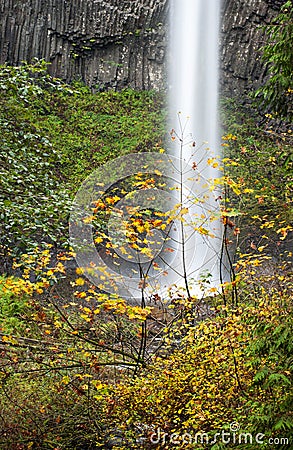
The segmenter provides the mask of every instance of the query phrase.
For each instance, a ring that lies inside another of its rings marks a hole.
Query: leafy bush
[[[19,271],[23,271],[22,278],[4,277],[0,279],[0,299],[2,326],[0,337],[1,364],[0,369],[0,425],[1,433],[0,442],[3,448],[23,450],[29,448],[53,448],[82,450],[100,448],[107,440],[107,413],[109,405],[108,393],[111,388],[111,380],[118,378],[123,367],[135,368],[139,361],[139,354],[137,350],[142,321],[144,322],[149,310],[127,305],[126,301],[98,293],[93,286],[88,286],[88,292],[77,290],[71,298],[67,292],[65,300],[54,285],[65,272],[64,260],[72,255],[63,253],[56,265],[52,267],[49,248],[41,251],[37,250],[31,254],[23,254],[20,262],[16,264]],[[85,285],[85,280],[79,276],[72,284],[78,289]],[[34,282],[27,281],[32,277]]]
[[[170,312],[179,309],[177,320],[167,324],[164,333],[152,335],[148,316],[155,314],[150,308],[143,309],[129,306],[122,300],[99,293],[83,279],[81,269],[77,269],[78,277],[73,284],[77,289],[73,299],[60,297],[58,288],[52,288],[56,275],[63,272],[62,260],[53,268],[49,266],[48,251],[44,251],[35,258],[29,255],[23,256],[25,278],[33,271],[40,280],[33,283],[21,279],[7,278],[1,280],[2,304],[10,304],[6,299],[27,297],[25,304],[16,305],[16,301],[6,310],[1,338],[1,442],[7,449],[46,448],[74,449],[117,448],[124,449],[153,448],[152,440],[157,442],[156,448],[182,448],[184,438],[186,448],[193,448],[197,439],[196,449],[207,448],[207,438],[214,450],[222,448],[219,437],[216,443],[216,433],[225,433],[231,437],[232,424],[239,424],[236,435],[238,440],[241,433],[250,433],[253,440],[258,433],[265,435],[265,445],[269,438],[292,440],[292,303],[293,283],[289,268],[279,267],[279,273],[262,272],[261,260],[245,255],[235,268],[237,275],[236,282],[239,298],[238,307],[223,306],[221,297],[209,298],[209,316],[203,321],[196,320],[197,298],[178,299],[178,306],[173,301],[168,307]],[[135,376],[128,369],[138,364],[141,324],[146,324],[151,341],[154,336],[161,336],[161,347]],[[231,448],[255,448],[255,441],[251,443],[230,442]],[[47,290],[45,301],[34,296]],[[224,285],[228,299],[232,282]],[[10,316],[16,312],[18,321],[10,321]]]
[[[145,443],[145,448],[152,448],[152,438],[158,448],[208,448],[217,449],[224,448],[221,433],[226,431],[226,440],[230,435],[229,448],[256,448],[257,444],[254,440],[258,433],[263,433],[265,446],[270,438],[282,436],[284,444],[282,448],[287,448],[292,439],[293,420],[292,413],[292,330],[292,306],[290,302],[290,292],[281,295],[277,290],[267,294],[264,288],[257,298],[245,301],[239,308],[230,311],[217,305],[217,317],[208,319],[194,327],[190,327],[187,334],[183,337],[181,349],[173,352],[169,357],[158,357],[137,379],[124,381],[116,388],[113,399],[115,406],[112,413],[112,420],[116,421],[116,428],[124,437],[125,448],[135,448],[141,438]],[[252,442],[239,441],[241,433],[251,433]],[[233,430],[237,440],[233,445]],[[237,424],[236,430],[232,429],[233,424]]]
[[[25,332],[27,326],[22,319],[24,314],[28,307],[28,299],[34,290],[29,282],[24,280],[11,277],[0,277],[0,311],[1,333],[8,333],[12,332],[17,333]]]
[[[290,205],[292,195],[290,136],[260,129],[237,108],[227,120],[223,145],[227,152],[223,184],[219,182],[227,208],[222,217],[223,225],[231,231],[223,239],[224,246],[238,249],[235,263],[230,259],[234,279],[222,285],[223,294],[201,299],[193,297],[186,299],[179,290],[169,300],[154,296],[154,303],[149,307],[128,305],[125,300],[99,291],[85,279],[83,269],[78,267],[75,277],[62,288],[62,277],[66,277],[65,262],[73,253],[57,252],[55,265],[52,258],[52,247],[44,242],[50,241],[57,246],[65,245],[67,206],[78,185],[93,167],[114,156],[132,151],[152,150],[163,134],[162,115],[157,113],[161,103],[153,93],[137,93],[129,90],[94,94],[80,84],[69,87],[45,74],[43,63],[17,68],[2,67],[1,130],[5,160],[1,175],[4,187],[1,238],[2,259],[14,259],[12,269],[18,277],[0,277],[1,358],[0,373],[1,388],[0,405],[1,446],[9,450],[42,449],[46,448],[82,450],[100,448],[126,449],[181,448],[183,433],[205,433],[195,445],[186,434],[184,448],[224,448],[219,441],[207,446],[205,438],[214,439],[217,432],[231,433],[233,424],[239,424],[239,433],[265,433],[267,448],[269,436],[292,439],[292,271],[286,255],[280,253],[281,266],[273,265],[270,252],[264,252],[270,229],[275,231],[270,236],[277,249],[279,243],[287,240],[292,228]],[[134,217],[128,232],[137,240],[151,224],[152,217],[144,210],[145,217]],[[255,444],[230,442],[229,448],[256,448]],[[244,217],[246,230],[241,232],[233,221],[234,212],[237,220]],[[150,437],[158,438],[158,428],[169,435],[153,445]],[[171,433],[177,433],[180,443],[170,442]],[[147,187],[149,179],[139,179],[142,188]],[[199,311],[203,304],[206,312],[204,321]],[[109,205],[116,205],[109,196]]]
[[[235,218],[235,223],[240,231],[237,241],[237,246],[240,252],[245,253],[250,252],[259,248],[265,249],[276,257],[285,258],[284,251],[290,252],[290,241],[292,235],[293,211],[292,204],[293,192],[292,171],[293,167],[292,150],[292,132],[277,132],[271,123],[259,125],[254,112],[238,105],[234,100],[222,100],[222,117],[225,134],[222,141],[225,171],[235,184],[230,184],[226,193],[230,207],[234,207],[238,214]]]
[[[141,151],[151,151],[163,134],[163,126],[162,115],[158,111],[163,102],[151,92],[135,92],[130,90],[92,94],[88,88],[79,84],[69,86],[47,74],[47,64],[43,61],[36,61],[30,65],[25,63],[18,67],[4,66],[0,67],[0,157],[3,162],[0,171],[1,192],[0,197],[0,250],[1,270],[5,273],[11,270],[12,259],[44,242],[52,243],[57,248],[66,247],[68,238],[67,221],[72,199],[79,185],[92,170],[109,159],[122,154]]]
[[[293,114],[292,104],[293,96],[292,97],[293,89],[292,83],[293,67],[293,8],[292,1],[289,0],[282,6],[281,11],[272,24],[266,25],[265,29],[268,41],[263,48],[263,59],[268,66],[269,77],[266,83],[257,90],[256,95],[265,106],[270,108],[271,111],[292,122]]]

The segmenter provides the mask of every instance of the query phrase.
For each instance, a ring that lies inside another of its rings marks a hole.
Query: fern
[[[290,0],[283,5],[280,13],[276,18],[273,24],[265,26],[266,33],[268,41],[266,45],[262,48],[263,54],[263,59],[268,68],[269,76],[268,81],[256,91],[255,95],[261,104],[276,113],[290,121],[293,117],[292,102],[292,95],[293,51],[293,10],[292,1]]]

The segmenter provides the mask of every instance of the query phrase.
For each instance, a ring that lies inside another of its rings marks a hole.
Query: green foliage
[[[253,111],[240,106],[234,101],[223,99],[222,104],[222,120],[226,134],[223,138],[223,146],[225,170],[235,183],[237,194],[231,188],[227,194],[230,207],[233,206],[241,213],[237,220],[237,225],[243,227],[243,238],[250,243],[257,246],[267,245],[269,240],[261,237],[265,235],[276,242],[278,236],[279,246],[292,228],[293,212],[292,204],[293,192],[292,172],[293,168],[292,149],[292,132],[276,132],[270,122],[262,125],[257,124],[257,118]],[[243,251],[247,252],[247,247],[243,247]]]
[[[2,271],[8,272],[11,267],[11,259],[44,242],[51,242],[56,248],[66,247],[68,238],[67,223],[68,214],[72,199],[78,187],[93,168],[118,155],[133,152],[151,150],[160,140],[163,133],[162,117],[157,111],[163,102],[153,93],[126,90],[120,93],[113,91],[95,94],[91,93],[87,87],[77,83],[73,86],[66,85],[60,80],[50,77],[47,73],[47,64],[42,61],[36,61],[31,65],[24,63],[21,67],[1,66],[0,71],[0,158],[2,162],[0,173],[1,192],[0,197],[0,255]]]
[[[292,305],[290,300],[293,286],[290,272],[283,276],[256,276],[253,263],[247,259],[237,280],[240,302],[237,308],[223,306],[219,297],[209,299],[210,314],[204,321],[195,318],[199,299],[181,297],[166,307],[172,319],[166,323],[162,317],[154,323],[155,310],[130,306],[121,299],[100,293],[82,277],[83,269],[77,268],[78,278],[72,283],[77,290],[73,298],[60,296],[58,286],[53,289],[50,281],[56,279],[55,274],[64,272],[63,259],[53,268],[49,266],[49,252],[45,249],[36,260],[32,255],[24,255],[24,277],[28,277],[32,269],[42,278],[35,283],[15,278],[2,278],[2,292],[6,298],[27,296],[28,302],[22,307],[20,320],[26,327],[23,334],[17,322],[9,323],[9,330],[1,334],[2,360],[0,374],[1,383],[2,441],[8,450],[17,444],[21,450],[30,445],[34,448],[86,449],[105,448],[113,441],[118,449],[153,448],[149,438],[160,429],[169,434],[165,444],[161,440],[156,448],[181,448],[185,433],[213,441],[217,432],[231,432],[230,423],[240,423],[240,432],[253,434],[264,433],[267,439],[271,437],[292,439]],[[150,341],[160,335],[160,353],[155,352],[134,379],[132,369],[138,364],[141,323],[146,324]],[[40,293],[48,288],[45,301],[33,297],[33,293]],[[248,445],[230,442],[232,448],[256,448]],[[179,437],[179,444],[170,443],[170,436],[176,432]],[[196,449],[208,448],[204,441],[197,440]],[[187,439],[186,448],[195,448]],[[159,332],[159,325],[165,324],[163,333]],[[222,448],[219,441],[214,448]],[[155,323],[155,334],[151,332]]]
[[[293,8],[292,1],[288,0],[282,7],[280,13],[273,22],[265,27],[268,42],[263,48],[263,59],[268,67],[269,79],[256,93],[263,105],[270,108],[271,111],[288,120],[291,121],[293,117],[293,111],[292,107],[293,95],[292,79],[293,71]]]
[[[184,436],[192,436],[192,441],[185,440],[184,448],[212,448],[198,439],[195,447],[195,436],[204,436],[211,445],[216,432],[226,431],[231,437],[229,448],[258,448],[254,438],[259,433],[265,434],[265,445],[269,438],[281,436],[288,440],[285,449],[292,440],[292,340],[287,336],[292,336],[292,307],[288,293],[279,298],[279,292],[272,292],[269,299],[264,292],[252,304],[246,303],[233,311],[220,307],[216,318],[210,319],[189,328],[183,339],[181,348],[167,357],[158,358],[136,379],[128,384],[124,382],[115,390],[115,408],[112,415],[122,433],[132,440],[134,449],[140,430],[143,436],[146,429],[149,436],[154,431],[157,438],[159,428],[161,432],[161,438],[156,448],[182,448]],[[250,433],[253,438],[252,445],[238,443],[240,433]],[[231,425],[235,422],[240,425],[235,432],[236,440],[233,446]],[[177,445],[171,439],[172,434],[177,436]],[[164,431],[167,437],[165,445],[162,438]],[[214,448],[221,448],[221,440],[218,436],[218,446]],[[265,343],[269,332],[272,337]]]
[[[0,303],[3,307],[1,318],[3,322],[0,337],[1,358],[0,373],[0,408],[2,412],[0,420],[1,437],[0,442],[6,449],[47,448],[74,449],[79,450],[99,448],[99,443],[107,441],[109,435],[106,425],[108,404],[109,380],[116,379],[123,367],[136,366],[139,325],[146,318],[141,316],[147,313],[136,307],[129,307],[124,300],[99,295],[91,289],[92,296],[82,304],[83,291],[76,291],[75,296],[68,303],[64,303],[57,290],[52,293],[51,281],[55,279],[56,272],[63,272],[64,268],[60,261],[54,268],[48,268],[49,260],[48,249],[39,254],[39,261],[28,255],[23,257],[26,262],[24,277],[28,276],[33,267],[37,275],[42,265],[41,280],[34,283],[18,278],[7,277],[0,280]],[[35,295],[47,289],[46,301]],[[80,288],[84,283],[83,278],[77,278],[75,286]]]
[[[37,116],[36,121],[38,125],[48,136],[53,146],[61,157],[59,168],[64,180],[69,184],[70,188],[76,188],[94,168],[113,158],[133,152],[146,151],[152,151],[155,145],[161,141],[164,134],[163,119],[163,114],[159,111],[162,106],[163,99],[154,92],[138,92],[127,89],[120,92],[110,91],[91,94],[90,89],[76,82],[73,87],[74,93],[70,95],[56,93],[44,106],[45,110],[43,114]]]
[[[266,401],[262,398],[253,402],[253,408],[251,416],[254,430],[262,430],[262,432],[267,432],[271,431],[278,432],[292,441],[293,435],[293,420],[292,416],[293,406],[293,376],[292,372],[293,366],[293,343],[292,339],[293,333],[293,322],[292,305],[285,296],[282,300],[281,307],[279,311],[270,317],[270,321],[266,322],[258,317],[257,320],[253,319],[255,326],[252,340],[247,350],[249,365],[254,366],[257,371],[254,377],[254,384],[255,390],[261,390],[266,396]]]
[[[30,290],[24,281],[12,278],[0,277],[0,312],[1,332],[10,334],[10,332],[19,333],[24,332],[27,325],[23,320],[23,316],[28,308],[28,301]]]
[[[237,107],[229,105],[234,114],[226,114],[224,145],[226,162],[223,180],[219,185],[225,192],[227,210],[221,211],[223,224],[231,231],[224,243],[227,247],[232,240],[242,250],[239,236],[249,240],[251,252],[240,256],[232,266],[234,279],[222,285],[225,302],[220,295],[203,299],[191,296],[187,300],[180,290],[170,291],[170,298],[155,296],[149,307],[129,305],[116,295],[107,295],[88,282],[81,267],[76,270],[77,278],[66,274],[65,262],[73,253],[59,252],[54,265],[51,256],[53,248],[42,243],[47,240],[58,246],[64,245],[67,208],[79,184],[93,168],[113,157],[130,152],[144,150],[152,151],[163,137],[162,114],[157,113],[162,101],[153,93],[126,91],[94,94],[79,83],[69,87],[47,75],[44,63],[37,62],[32,66],[25,65],[19,68],[3,67],[0,73],[2,90],[0,124],[4,164],[0,171],[3,186],[1,244],[2,258],[10,258],[20,253],[13,266],[19,277],[0,277],[0,315],[1,323],[0,408],[1,446],[10,450],[42,449],[46,448],[82,450],[99,448],[144,449],[154,448],[149,437],[160,428],[167,433],[204,433],[212,440],[217,431],[231,431],[230,423],[237,422],[244,433],[264,432],[266,436],[292,438],[292,276],[290,265],[282,255],[281,265],[272,271],[270,256],[262,253],[268,229],[277,232],[272,236],[278,243],[286,238],[292,228],[290,206],[292,194],[290,134],[278,134],[273,130],[262,130]],[[164,223],[151,206],[129,220],[129,236],[137,246],[155,225],[163,229]],[[102,232],[108,209],[115,208],[119,190],[117,186],[96,204],[97,231]],[[135,181],[142,189],[154,188],[157,180],[139,176]],[[245,219],[246,233],[242,236],[233,220],[236,215]],[[155,448],[183,448],[181,444],[169,443],[167,438],[166,444],[159,442]],[[184,448],[211,448],[203,442],[184,444]],[[252,444],[230,443],[229,448],[257,448]],[[219,442],[212,446],[213,450],[225,447]],[[132,187],[132,180],[128,180],[121,188]],[[232,297],[237,291],[238,307]],[[209,285],[207,276],[200,283]],[[201,306],[207,314],[203,321]],[[181,218],[186,214],[181,204]],[[95,241],[101,245],[102,234]],[[214,167],[216,161],[211,157],[210,164]],[[209,295],[216,290],[206,288]]]
[[[44,449],[81,450],[92,450],[100,448],[97,444],[99,437],[104,438],[107,433],[107,425],[105,421],[106,413],[106,401],[101,400],[97,401],[93,398],[94,391],[84,394],[77,377],[67,385],[62,384],[62,374],[50,371],[44,372],[41,376],[25,372],[25,368],[19,366],[21,373],[6,374],[1,381],[1,398],[0,403],[1,411],[5,411],[5,416],[1,414],[0,423],[1,434],[0,441],[1,448],[8,450]]]
[[[60,160],[60,156],[44,132],[36,126],[34,115],[31,110],[31,105],[39,104],[41,97],[45,103],[47,90],[68,91],[67,87],[45,75],[46,64],[37,62],[31,66],[25,65],[18,68],[3,66],[0,70],[0,88],[1,92],[0,115],[0,158],[2,162],[0,173],[1,192],[0,197],[1,222],[0,229],[0,256],[4,266],[10,256],[15,256],[39,242],[47,240],[59,245],[66,240],[66,218],[70,205],[70,195],[63,187],[57,168]]]

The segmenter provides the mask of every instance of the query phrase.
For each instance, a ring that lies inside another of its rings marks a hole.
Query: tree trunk
[[[169,0],[0,0],[0,61],[16,65],[25,60],[30,62],[34,57],[44,58],[51,63],[50,73],[67,81],[78,79],[97,89],[132,87],[136,89],[166,89],[168,17]],[[260,47],[263,43],[263,31],[260,26],[269,22],[277,13],[285,0],[222,0],[222,25],[220,61],[221,69],[221,92],[231,95],[238,95],[262,82],[265,75],[265,71],[261,59]]]

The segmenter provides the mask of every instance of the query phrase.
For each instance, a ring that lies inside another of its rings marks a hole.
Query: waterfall
[[[170,27],[170,63],[169,71],[170,93],[170,128],[174,128],[168,153],[156,152],[135,153],[121,156],[96,169],[82,184],[73,202],[70,220],[70,232],[71,244],[76,253],[76,261],[91,282],[105,291],[133,301],[141,302],[155,294],[167,300],[171,289],[184,288],[187,295],[203,295],[203,276],[209,287],[218,287],[220,282],[221,240],[222,235],[219,205],[219,194],[213,190],[213,182],[219,175],[214,157],[219,150],[217,119],[218,75],[218,38],[220,7],[220,0],[171,0]],[[108,218],[104,225],[103,238],[99,233],[97,246],[96,229],[92,224],[93,216],[93,205],[98,205],[100,201],[122,182],[121,194],[124,190],[124,180],[139,179],[146,174],[164,178],[155,187],[151,177],[149,187],[141,189],[138,182],[116,200],[113,209],[107,212]],[[144,235],[140,235],[141,248],[134,247],[127,226],[143,210],[149,230]],[[160,222],[161,228],[152,224]],[[178,111],[182,112],[178,123]]]
[[[170,46],[169,66],[170,94],[170,108],[172,121],[177,113],[181,110],[182,116],[190,116],[190,128],[198,143],[208,141],[210,148],[217,148],[218,144],[217,108],[218,90],[218,54],[219,34],[220,0],[171,0]]]
[[[210,273],[210,285],[218,286],[220,282],[221,225],[219,215],[219,206],[217,202],[217,194],[208,188],[219,175],[218,168],[212,167],[218,165],[209,162],[219,153],[218,119],[217,115],[218,97],[218,61],[220,6],[220,0],[171,0],[170,16],[169,57],[169,127],[180,135],[181,131],[185,142],[182,155],[179,154],[180,143],[176,138],[168,150],[171,155],[182,157],[185,165],[183,179],[185,201],[188,205],[192,223],[194,217],[204,217],[204,231],[209,231],[214,237],[204,236],[197,232],[194,239],[188,239],[194,225],[188,226],[185,231],[187,272],[189,279],[199,280],[202,275]],[[187,192],[190,188],[191,167],[196,167],[197,173],[193,173],[194,182],[191,189],[195,201],[191,201],[190,196]],[[218,216],[217,220],[209,220],[210,215]],[[196,201],[203,198],[203,202]]]

